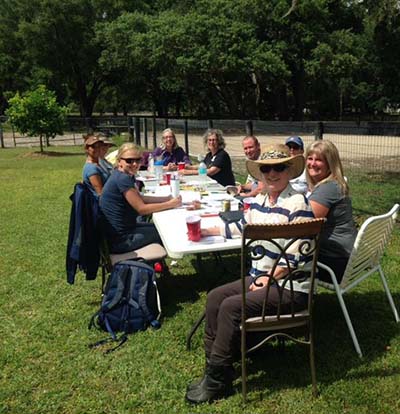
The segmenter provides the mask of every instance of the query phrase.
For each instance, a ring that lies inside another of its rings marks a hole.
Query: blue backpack
[[[108,332],[112,337],[98,342],[90,346],[95,347],[101,345],[111,340],[120,342],[116,347],[107,351],[107,353],[113,351],[127,341],[127,334],[138,331],[144,331],[149,325],[156,329],[161,326],[159,320],[161,310],[154,269],[144,262],[131,260],[127,260],[115,264],[111,273],[107,281],[101,306],[98,312],[93,315],[89,324],[89,329],[96,327]],[[123,332],[119,339],[117,336],[117,332]]]

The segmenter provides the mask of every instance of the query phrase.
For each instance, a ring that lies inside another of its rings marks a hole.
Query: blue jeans
[[[124,253],[141,248],[152,243],[157,243],[162,244],[162,242],[156,228],[153,223],[137,223],[136,226],[135,232],[126,236],[126,238],[117,242],[112,242],[110,248],[111,253]]]

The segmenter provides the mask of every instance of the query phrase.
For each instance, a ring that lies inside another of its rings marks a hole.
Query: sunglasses
[[[121,159],[125,161],[128,164],[138,163],[138,165],[141,161],[141,158],[122,158],[121,156]]]
[[[260,166],[260,171],[263,173],[268,173],[272,171],[270,170],[274,170],[276,172],[280,172],[278,173],[285,171],[285,170],[290,167],[286,164],[279,164],[275,165],[264,165]]]

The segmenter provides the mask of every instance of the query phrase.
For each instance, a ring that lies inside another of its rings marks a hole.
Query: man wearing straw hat
[[[305,196],[294,191],[288,181],[300,175],[304,169],[305,160],[302,155],[291,156],[287,147],[283,143],[264,148],[258,160],[247,160],[246,165],[248,171],[256,180],[264,182],[263,193],[259,194],[246,213],[242,221],[201,230],[203,235],[222,235],[228,238],[241,234],[242,226],[247,223],[260,224],[285,223],[314,218],[311,208]],[[241,293],[242,282],[239,280],[216,288],[210,291],[207,296],[204,342],[206,358],[206,369],[203,377],[199,382],[189,385],[186,394],[186,399],[192,403],[210,402],[216,399],[226,397],[232,393],[233,368],[232,363],[239,350],[240,345]],[[246,317],[257,316],[261,312],[268,276],[257,277],[257,285],[253,282],[258,275],[272,272],[273,260],[269,258],[275,255],[276,248],[269,244],[265,246],[267,252],[261,260],[253,261],[250,274],[246,279],[247,294],[246,305]],[[308,299],[308,279],[294,282],[295,296],[294,300],[297,311],[306,308]],[[286,274],[286,267],[277,267],[273,276],[278,279]],[[274,292],[268,305],[273,310],[278,292],[272,285],[270,289]],[[300,265],[297,256],[291,264],[295,268]],[[285,302],[290,303],[289,292]]]

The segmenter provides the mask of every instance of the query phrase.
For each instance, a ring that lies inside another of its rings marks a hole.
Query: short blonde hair
[[[311,190],[323,183],[329,181],[337,181],[342,191],[342,195],[348,195],[349,191],[348,185],[344,177],[343,168],[337,147],[329,140],[318,140],[309,145],[306,151],[305,157],[307,161],[308,156],[315,154],[320,156],[324,158],[327,164],[329,172],[329,175],[324,179],[319,182],[315,182],[310,176],[306,167],[306,173],[307,181]]]
[[[129,151],[133,151],[137,152],[140,157],[142,156],[142,152],[141,148],[136,145],[136,144],[129,142],[121,145],[116,156],[115,166],[118,166],[118,163],[125,153]]]

